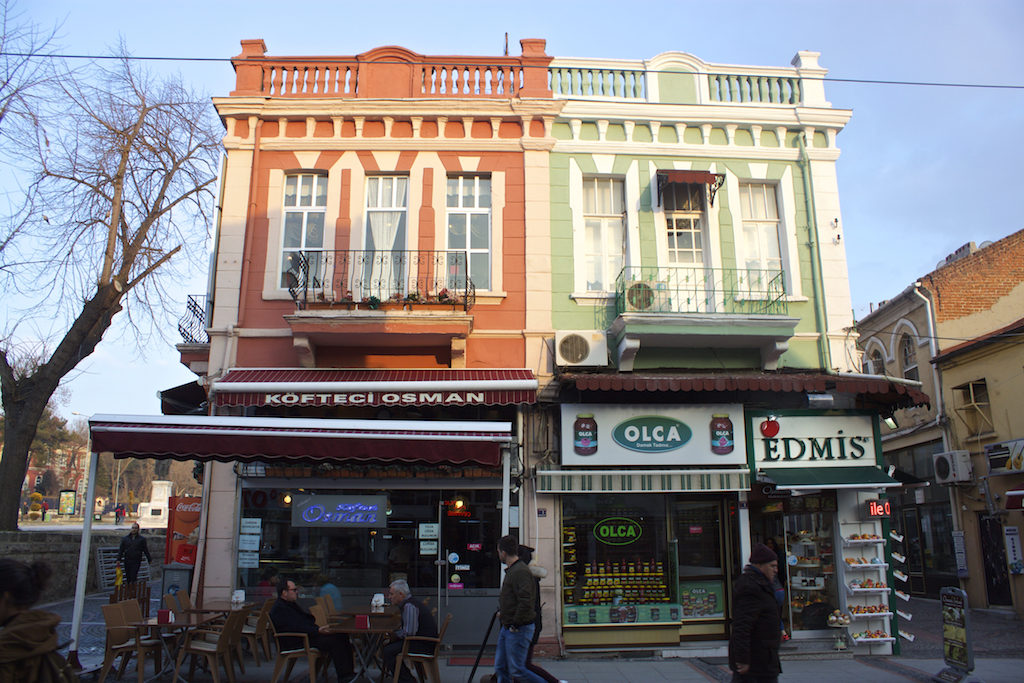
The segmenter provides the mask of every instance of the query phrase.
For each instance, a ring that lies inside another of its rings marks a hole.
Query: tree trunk
[[[35,436],[37,426],[52,392],[44,394],[41,390],[38,397],[27,397],[17,405],[17,419],[10,419],[11,411],[5,408],[6,416],[2,459],[0,457],[0,530],[7,531],[16,530],[20,505],[20,492],[26,477],[30,448]]]

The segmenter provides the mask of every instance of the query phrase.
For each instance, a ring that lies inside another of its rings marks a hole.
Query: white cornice
[[[552,149],[552,153],[566,153],[589,154],[599,153],[640,156],[662,155],[678,157],[709,159],[744,159],[764,161],[797,161],[800,157],[800,151],[795,148],[764,147],[717,145],[662,144],[598,141],[557,141]],[[840,157],[840,148],[813,148],[807,150],[809,158],[813,161],[834,162]]]
[[[775,106],[696,105],[569,101],[559,115],[558,120],[577,118],[588,119],[631,120],[637,121],[656,120],[661,122],[734,123],[745,125],[754,124],[768,126],[785,125],[797,127],[809,126],[842,129],[852,116],[852,110],[842,109]]]

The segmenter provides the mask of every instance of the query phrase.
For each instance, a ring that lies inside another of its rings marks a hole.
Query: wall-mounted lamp
[[[291,505],[292,499],[292,497],[289,492],[287,495],[286,493],[282,499],[282,502],[287,506]]]
[[[882,418],[883,423],[891,430],[898,430],[899,426],[893,414],[889,414],[889,415]]]

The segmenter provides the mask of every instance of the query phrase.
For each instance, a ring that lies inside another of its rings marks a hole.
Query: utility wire
[[[800,75],[792,77],[800,80],[845,83],[908,86],[989,89],[1024,90],[1024,85],[1008,84],[976,83],[848,78]],[[213,57],[149,56],[99,55],[43,53],[0,52],[1,57],[43,58],[48,59],[160,61],[199,62],[216,62],[231,63],[234,58]],[[366,64],[356,59],[347,57],[320,57],[312,58],[299,56],[279,57],[269,56],[251,60],[255,62],[264,61],[281,64],[315,62],[323,64]],[[591,69],[587,67],[577,67],[587,70],[612,71],[679,74],[679,71],[623,68],[619,69],[611,68]],[[475,62],[467,65],[425,62],[425,64],[438,67],[485,66],[505,67],[511,65],[494,63],[476,62],[478,58],[470,57]],[[753,76],[758,74],[702,72],[695,75],[736,77]],[[411,62],[399,60],[374,60],[373,64],[397,64],[406,65]],[[552,68],[557,69],[570,67],[518,65],[522,69],[538,68],[547,69]]]

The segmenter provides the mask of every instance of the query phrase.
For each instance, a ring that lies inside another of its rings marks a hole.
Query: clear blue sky
[[[386,3],[226,1],[22,0],[25,15],[45,26],[63,22],[60,43],[65,53],[104,54],[122,37],[132,53],[141,56],[229,57],[238,53],[240,39],[263,38],[271,55],[355,54],[390,43],[428,54],[501,54],[507,31],[512,53],[517,55],[519,38],[546,38],[548,54],[563,57],[649,58],[663,51],[685,51],[709,62],[785,66],[799,49],[821,51],[821,63],[837,78],[1024,85],[1024,3],[1014,0],[899,0],[735,2],[674,0],[664,3],[588,2],[390,2]],[[869,304],[893,296],[964,242],[998,239],[1024,227],[1024,193],[1020,186],[1024,131],[1024,91],[826,83],[826,92],[834,107],[853,109],[853,119],[837,139],[842,152],[838,165],[843,224],[856,317],[864,316]],[[179,365],[172,345],[155,342],[142,358],[112,332],[69,385],[71,412],[159,413],[155,390],[188,381],[193,376]],[[154,69],[174,69],[211,95],[225,95],[235,83],[230,63],[159,63]],[[205,273],[198,273],[190,292],[204,290]]]

